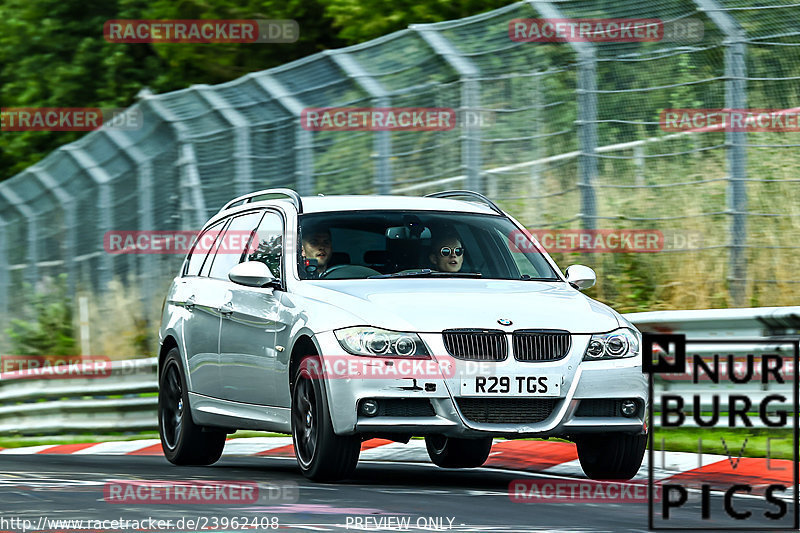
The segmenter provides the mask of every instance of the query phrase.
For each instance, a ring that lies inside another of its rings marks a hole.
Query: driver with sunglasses
[[[465,250],[457,234],[453,233],[448,233],[437,238],[432,241],[432,251],[429,257],[430,261],[434,264],[437,270],[443,272],[459,272],[462,268]]]

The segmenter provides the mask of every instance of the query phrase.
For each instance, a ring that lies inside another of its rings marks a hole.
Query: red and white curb
[[[791,460],[731,457],[720,455],[654,451],[653,481],[666,483],[675,482],[687,486],[709,484],[716,488],[726,488],[734,484],[748,484],[754,487],[755,494],[773,482],[793,487],[794,466]],[[485,467],[568,477],[585,478],[574,444],[561,442],[514,440],[496,440]],[[2,449],[0,455],[114,455],[163,456],[160,442],[157,438],[140,440],[58,445],[47,445]],[[372,439],[363,443],[360,460],[395,462],[430,462],[423,440],[415,439],[406,444],[380,439]],[[223,454],[227,457],[246,456],[295,457],[291,437],[263,437],[259,438],[234,438],[227,441]],[[645,481],[648,476],[648,455],[634,480]],[[791,488],[783,496],[792,495]]]

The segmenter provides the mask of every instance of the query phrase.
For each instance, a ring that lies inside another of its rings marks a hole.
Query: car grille
[[[568,331],[561,330],[519,330],[514,332],[513,339],[514,356],[516,360],[527,362],[552,361],[563,359],[568,354],[571,344],[571,337]]]
[[[457,405],[466,420],[478,423],[507,424],[538,423],[546,420],[552,413],[558,400],[553,398],[456,398]]]
[[[435,411],[429,400],[423,399],[387,399],[383,400],[378,400],[378,412],[377,416],[400,417],[426,417],[435,415]]]
[[[444,344],[448,353],[455,358],[466,360],[487,361],[502,361],[507,358],[508,350],[508,345],[504,331],[498,330],[463,329],[456,330],[444,330],[443,335]]]

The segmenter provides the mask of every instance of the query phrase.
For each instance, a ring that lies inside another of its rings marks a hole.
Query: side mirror
[[[565,272],[567,281],[574,287],[579,290],[585,290],[595,285],[596,281],[596,273],[589,267],[582,265],[573,265],[568,267]]]
[[[242,285],[252,287],[264,287],[265,285],[273,283],[277,281],[270,269],[266,264],[258,261],[247,261],[238,264],[229,271],[228,278],[233,282]]]

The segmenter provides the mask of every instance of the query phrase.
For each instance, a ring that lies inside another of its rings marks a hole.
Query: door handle
[[[195,295],[191,295],[184,303],[183,306],[188,310],[193,310],[196,304],[196,300]]]
[[[233,309],[233,305],[229,302],[219,308],[219,311],[222,316],[228,316],[232,315],[234,311]]]

